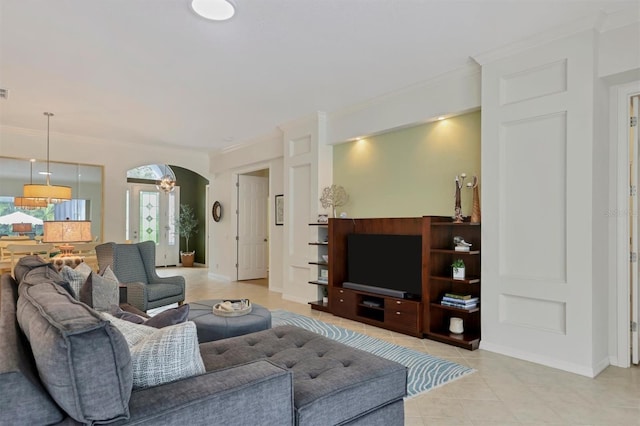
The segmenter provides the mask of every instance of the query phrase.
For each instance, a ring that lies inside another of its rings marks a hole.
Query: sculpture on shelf
[[[455,251],[466,251],[466,252],[470,251],[470,246],[471,248],[472,244],[465,241],[462,236],[454,236],[453,243],[454,241],[454,247]]]
[[[329,187],[325,187],[322,192],[320,200],[323,208],[332,208],[333,218],[337,217],[336,212],[336,208],[346,205],[349,200],[349,196],[348,195],[343,187],[338,185],[333,184]]]
[[[481,223],[481,215],[479,197],[478,180],[477,176],[473,176],[472,182],[467,183],[467,187],[472,189],[473,191],[472,211],[470,221],[472,223]]]
[[[455,181],[455,199],[454,214],[453,218],[455,223],[462,223],[464,218],[462,214],[461,201],[461,189],[463,185],[464,179],[466,178],[466,174],[462,173],[459,178],[456,174]]]

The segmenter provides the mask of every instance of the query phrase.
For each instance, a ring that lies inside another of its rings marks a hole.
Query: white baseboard
[[[282,299],[289,301],[290,301],[303,304],[308,304],[309,300],[299,297],[292,296],[284,293],[282,293]]]
[[[283,291],[283,287],[272,287],[270,284],[269,288],[269,292],[270,291],[282,294],[284,290]]]
[[[539,364],[569,372],[592,378],[596,376],[609,365],[609,359],[607,357],[591,367],[572,363],[536,354],[529,353],[505,346],[483,341],[481,340],[479,348],[484,350]]]

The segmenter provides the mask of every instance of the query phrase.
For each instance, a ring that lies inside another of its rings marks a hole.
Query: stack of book
[[[477,307],[479,299],[478,297],[472,297],[471,295],[467,294],[446,293],[442,299],[441,304],[447,306],[463,309],[469,310]]]

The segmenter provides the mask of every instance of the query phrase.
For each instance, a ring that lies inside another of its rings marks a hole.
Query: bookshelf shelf
[[[453,283],[472,284],[478,284],[480,281],[480,277],[470,277],[463,280],[457,279],[453,279],[452,277],[438,276],[431,276],[432,281],[433,280],[440,281],[444,281]]]
[[[459,308],[443,305],[439,303],[431,303],[431,309],[440,309],[457,313],[462,314],[468,314],[479,313],[480,309],[479,304],[477,307],[470,309],[465,309]]]
[[[310,240],[308,243],[313,252],[312,256],[319,260],[307,262],[317,267],[311,268],[314,275],[307,283],[317,286],[317,297],[321,298],[327,294],[329,286],[328,285],[329,263],[323,260],[329,253],[329,227],[328,223],[309,223],[310,229]],[[329,303],[319,300],[309,302],[312,309],[326,312],[330,312]]]

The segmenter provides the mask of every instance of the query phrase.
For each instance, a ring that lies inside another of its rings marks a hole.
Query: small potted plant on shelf
[[[185,238],[185,244],[186,251],[180,251],[182,267],[192,267],[194,262],[195,251],[189,251],[189,238],[198,232],[198,223],[193,210],[188,204],[180,204],[180,211],[178,219],[179,235]]]
[[[461,259],[457,259],[452,263],[453,273],[453,279],[456,280],[464,280],[465,278],[465,265],[463,260]]]

